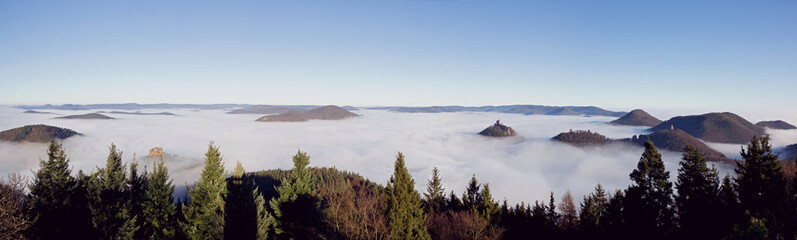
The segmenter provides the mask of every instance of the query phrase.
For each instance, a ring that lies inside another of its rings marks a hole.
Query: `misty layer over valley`
[[[385,183],[393,172],[392,164],[398,151],[405,153],[407,166],[416,181],[416,189],[423,189],[434,167],[438,167],[447,192],[462,193],[474,173],[481,182],[489,183],[497,199],[512,202],[544,200],[552,190],[558,195],[570,189],[574,196],[586,195],[598,183],[611,190],[627,187],[630,183],[628,174],[636,165],[643,150],[641,146],[620,143],[591,147],[577,147],[549,140],[553,135],[570,130],[590,130],[612,138],[626,138],[644,133],[647,128],[609,125],[617,117],[595,116],[557,116],[475,112],[431,113],[403,113],[384,110],[354,110],[359,117],[336,121],[314,120],[303,122],[255,122],[261,115],[225,113],[230,109],[168,109],[176,115],[156,115],[113,113],[114,109],[72,110],[46,110],[54,114],[27,114],[21,109],[5,106],[0,108],[0,131],[37,123],[71,129],[83,135],[68,138],[62,141],[74,169],[90,172],[105,162],[110,144],[114,142],[123,152],[126,163],[134,159],[151,170],[154,157],[146,157],[150,149],[161,146],[171,175],[178,187],[185,183],[190,184],[197,178],[208,142],[212,141],[221,148],[226,169],[232,169],[238,160],[250,171],[292,168],[291,156],[299,149],[308,153],[312,159],[311,166],[330,167],[357,173],[378,183]],[[0,142],[1,165],[0,177],[16,171],[29,177],[38,166],[39,159],[46,159],[47,144]],[[518,132],[518,137],[494,138],[479,136],[478,132],[494,123],[498,118]],[[773,147],[778,148],[797,142],[797,130],[766,130],[772,137]],[[706,143],[731,158],[739,159],[740,145],[731,144]],[[794,123],[797,117],[775,113],[767,114],[758,112],[743,116],[756,121],[777,118]],[[682,153],[661,151],[668,171],[675,172]],[[59,119],[62,116],[99,112],[115,119]],[[659,118],[666,119],[681,112],[652,111]],[[717,165],[722,176],[732,171],[733,166]],[[141,112],[162,112],[162,109],[142,109]]]

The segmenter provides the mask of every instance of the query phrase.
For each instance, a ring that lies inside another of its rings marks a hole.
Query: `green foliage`
[[[32,238],[43,239],[54,239],[67,236],[75,236],[72,227],[71,222],[62,220],[73,214],[70,200],[73,196],[76,186],[76,180],[70,175],[69,162],[60,143],[51,142],[47,151],[48,159],[40,161],[40,169],[35,173],[33,182],[30,186],[29,203],[32,207],[32,211],[38,214],[38,218],[30,219],[34,222],[30,229]]]
[[[722,226],[716,221],[712,221],[721,211],[721,202],[719,192],[719,180],[717,168],[713,167],[709,168],[706,164],[707,160],[705,156],[701,151],[694,147],[688,145],[684,148],[684,152],[678,173],[676,186],[678,195],[676,196],[675,201],[678,211],[680,229],[683,236],[687,236],[702,239],[715,239],[721,236]]]
[[[278,238],[285,239],[295,238],[296,239],[306,239],[317,238],[322,232],[319,228],[321,225],[321,208],[320,201],[314,179],[311,170],[307,168],[310,158],[306,153],[299,150],[293,157],[294,168],[291,171],[290,178],[285,180],[277,189],[278,197],[271,199],[270,205],[275,215],[274,228]]]
[[[122,152],[116,148],[115,144],[111,144],[108,155],[105,168],[99,169],[96,176],[92,182],[90,194],[91,202],[91,209],[94,227],[100,236],[100,238],[111,239],[133,239],[135,233],[138,229],[135,216],[131,216],[129,207],[130,201],[130,193],[126,187],[127,185],[126,165],[122,161]]]
[[[748,219],[743,225],[735,225],[731,231],[731,234],[724,239],[728,240],[764,240],[769,239],[770,234],[767,228],[766,220],[757,218],[751,216],[749,211],[746,211],[745,214]]]
[[[735,180],[740,202],[742,209],[748,210],[753,217],[766,220],[767,227],[772,233],[772,237],[780,238],[793,234],[794,229],[786,229],[785,223],[789,213],[778,209],[782,209],[787,205],[786,184],[777,155],[772,152],[772,148],[769,142],[769,137],[759,139],[754,136],[746,151],[743,147],[741,154],[745,161],[741,162],[737,162],[737,167],[736,171],[737,175]]]
[[[140,229],[143,224],[143,204],[145,201],[145,197],[147,189],[148,183],[147,184],[149,174],[145,172],[140,175],[138,171],[138,163],[134,161],[130,165],[130,173],[127,184],[127,189],[129,193],[129,203],[128,205],[130,218],[134,218],[139,229],[134,236],[135,239],[143,239],[145,235]]]
[[[142,222],[140,232],[143,239],[173,239],[176,233],[175,225],[177,224],[175,216],[177,212],[173,197],[174,189],[173,181],[169,179],[168,169],[164,164],[162,157],[158,162],[154,164],[152,173],[147,180],[147,186],[142,205]]]
[[[601,184],[598,184],[595,188],[595,192],[584,197],[580,207],[581,207],[580,211],[579,222],[581,231],[586,235],[595,235],[604,231],[608,221],[608,201],[606,193]]]
[[[223,239],[224,233],[224,199],[227,194],[225,175],[221,154],[218,148],[211,143],[205,155],[205,162],[202,170],[200,179],[195,183],[194,188],[189,190],[190,202],[183,209],[185,220],[181,226],[186,235],[190,239]]]
[[[494,222],[499,214],[499,208],[498,203],[494,201],[492,195],[490,191],[489,184],[485,184],[481,192],[481,199],[480,204],[478,208],[478,212],[481,217],[488,222]]]
[[[665,170],[664,164],[652,141],[645,142],[645,150],[642,155],[635,170],[630,174],[630,179],[634,182],[627,190],[624,203],[626,223],[631,231],[640,234],[644,233],[649,234],[654,233],[655,238],[663,238],[670,235],[674,229],[673,225],[674,217],[672,194],[673,194],[672,184],[669,180],[669,172]]]
[[[439,175],[439,171],[438,171],[437,167],[434,167],[432,173],[432,178],[427,181],[427,191],[424,195],[426,199],[427,204],[433,209],[438,209],[444,204],[445,198],[445,190],[442,186],[442,180]]]
[[[482,196],[480,190],[481,186],[478,181],[474,174],[469,182],[465,192],[462,197],[463,205],[465,209],[469,209],[475,212],[478,212],[478,208],[482,203]]]
[[[228,194],[225,203],[225,226],[224,231],[225,235],[225,239],[267,239],[269,227],[273,223],[273,219],[268,213],[265,208],[265,200],[259,192],[251,179],[247,177],[245,171],[240,162],[237,162],[236,167],[227,181]]]
[[[425,226],[426,216],[422,208],[422,200],[419,194],[414,188],[414,181],[406,168],[403,154],[399,152],[394,167],[394,172],[390,179],[385,190],[386,202],[393,239],[431,239]]]

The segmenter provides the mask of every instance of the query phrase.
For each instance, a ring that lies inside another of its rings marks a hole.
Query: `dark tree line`
[[[293,158],[294,167],[289,170],[270,170],[246,173],[239,161],[232,172],[225,171],[220,150],[211,143],[205,155],[205,163],[200,176],[183,199],[173,199],[174,185],[162,160],[155,162],[151,172],[140,171],[137,163],[122,162],[122,152],[111,144],[105,166],[90,173],[72,173],[67,156],[59,143],[51,142],[47,157],[30,181],[16,175],[0,182],[0,239],[586,239],[795,239],[797,235],[797,165],[793,160],[781,161],[773,151],[768,138],[754,138],[741,152],[744,161],[738,161],[734,176],[720,177],[716,168],[707,164],[706,155],[690,145],[686,147],[678,168],[676,182],[670,182],[670,175],[653,143],[648,141],[635,169],[628,175],[632,183],[626,188],[609,192],[597,183],[594,192],[578,197],[566,192],[559,199],[552,193],[547,201],[523,202],[513,205],[495,200],[488,183],[480,183],[474,174],[463,193],[446,192],[438,169],[434,168],[423,194],[414,189],[415,181],[407,169],[404,154],[398,153],[390,179],[384,187],[355,174],[328,168],[309,167],[311,157],[300,150]]]

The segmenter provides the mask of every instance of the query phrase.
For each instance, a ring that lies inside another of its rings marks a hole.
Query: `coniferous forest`
[[[329,168],[310,167],[311,157],[300,150],[293,157],[293,169],[247,172],[239,162],[233,170],[225,169],[222,154],[218,146],[210,144],[205,155],[202,171],[185,197],[174,198],[175,186],[163,161],[156,162],[151,171],[144,171],[136,162],[122,162],[122,151],[111,144],[105,166],[98,166],[94,172],[73,172],[69,160],[61,144],[51,141],[47,155],[31,180],[12,173],[0,183],[0,239],[797,239],[797,169],[793,160],[783,160],[774,154],[768,138],[754,138],[741,151],[742,160],[736,162],[735,176],[719,176],[718,171],[697,148],[687,146],[675,174],[666,171],[661,156],[651,141],[646,142],[636,168],[629,173],[630,185],[624,189],[606,189],[599,184],[587,196],[574,196],[569,192],[549,194],[551,198],[511,205],[490,193],[490,183],[481,183],[474,174],[463,193],[447,191],[442,186],[444,179],[435,167],[431,179],[415,179],[409,174],[403,153],[397,153],[392,176],[385,185],[374,183],[356,174]],[[426,181],[426,190],[414,189],[416,181]],[[675,183],[670,181],[671,174],[677,175]]]

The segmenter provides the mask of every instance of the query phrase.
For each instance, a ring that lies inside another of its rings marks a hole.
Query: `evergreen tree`
[[[153,164],[153,171],[146,182],[147,186],[142,204],[142,222],[140,232],[143,239],[173,239],[176,234],[176,230],[175,226],[177,223],[175,216],[177,212],[173,197],[174,190],[174,186],[169,177],[168,169],[164,164],[162,157],[158,162]]]
[[[624,208],[625,198],[625,193],[619,189],[610,197],[606,206],[604,221],[601,225],[606,228],[607,235],[612,237],[616,239],[627,239],[624,237],[628,235],[626,229]]]
[[[386,202],[391,230],[393,239],[431,239],[428,233],[425,225],[426,221],[426,216],[421,206],[422,200],[419,194],[414,188],[415,183],[406,167],[403,154],[399,152],[394,167],[394,173],[391,177],[385,190]]]
[[[225,202],[225,239],[265,239],[267,236],[268,226],[272,223],[270,217],[265,210],[265,200],[259,192],[254,184],[253,180],[248,178],[240,162],[237,162],[236,167],[227,181],[228,196]]]
[[[648,140],[644,145],[645,149],[638,163],[637,168],[629,175],[633,183],[626,192],[624,207],[625,207],[626,223],[631,231],[633,231],[632,236],[641,236],[638,234],[643,234],[654,235],[650,238],[656,239],[665,238],[671,234],[673,227],[674,216],[672,195],[673,193],[672,184],[669,180],[669,172],[665,170],[664,164],[652,141]]]
[[[427,181],[427,191],[424,195],[427,203],[432,209],[437,210],[442,206],[445,199],[445,190],[442,186],[442,180],[439,175],[439,171],[438,171],[437,167],[434,167],[432,173],[432,178]]]
[[[769,239],[770,236],[769,231],[765,220],[756,218],[750,215],[750,211],[746,211],[745,215],[748,219],[741,225],[735,225],[731,231],[730,235],[724,239],[729,240],[764,240]]]
[[[130,217],[136,219],[136,224],[139,229],[134,236],[135,239],[144,239],[145,237],[144,232],[139,230],[142,224],[143,226],[143,205],[147,188],[148,173],[146,171],[141,174],[138,171],[138,163],[134,161],[130,165],[130,173],[127,184],[127,189],[129,192],[129,213]]]
[[[791,211],[785,211],[789,199],[786,195],[786,189],[785,180],[777,154],[773,154],[771,145],[769,143],[769,136],[759,140],[755,135],[745,151],[744,147],[741,151],[742,158],[746,161],[737,162],[736,174],[737,172],[736,182],[741,208],[749,211],[751,216],[755,218],[765,220],[767,227],[770,231],[770,237],[774,239],[789,238],[793,238],[794,230],[787,226],[789,215]]]
[[[722,236],[723,231],[728,229],[722,229],[718,222],[712,220],[719,215],[721,202],[719,198],[719,180],[717,168],[713,167],[709,168],[706,164],[707,160],[704,154],[694,147],[688,145],[684,148],[684,152],[680,166],[676,186],[678,194],[675,199],[675,202],[678,210],[679,222],[681,229],[682,237],[686,237],[700,239],[716,239]]]
[[[84,226],[90,225],[90,219],[80,218],[80,209],[86,209],[80,207],[81,202],[85,208],[86,201],[80,201],[80,186],[77,180],[70,175],[69,160],[66,155],[61,144],[53,141],[49,146],[47,153],[49,159],[39,161],[40,168],[34,175],[33,181],[29,188],[30,192],[27,201],[31,208],[32,224],[29,229],[29,235],[31,239],[42,239],[79,238],[86,237],[86,233],[92,231]],[[68,218],[71,221],[63,221]]]
[[[557,213],[556,208],[555,200],[553,191],[550,194],[549,204],[547,208],[546,209],[546,221],[545,225],[549,228],[554,229],[556,229],[559,221],[560,215]]]
[[[310,158],[306,153],[299,150],[293,157],[294,168],[291,171],[290,178],[283,181],[277,190],[279,196],[274,198],[270,201],[270,205],[273,210],[276,221],[274,221],[274,228],[278,238],[287,239],[310,239],[317,238],[322,232],[319,228],[321,225],[321,209],[319,195],[314,185],[315,184],[311,169],[307,168]]]
[[[490,191],[489,184],[484,184],[484,187],[482,188],[480,206],[478,207],[479,213],[482,217],[484,219],[488,222],[494,222],[498,216],[499,212],[499,207],[497,203],[493,199]]]
[[[594,196],[590,195],[584,197],[580,206],[579,226],[582,233],[588,236],[594,236],[598,231],[598,227],[600,223],[600,219],[599,212]]]
[[[190,239],[223,239],[224,233],[224,199],[227,194],[225,178],[225,171],[223,166],[221,153],[218,148],[211,143],[205,155],[205,159],[200,179],[195,184],[193,189],[189,189],[189,193],[190,199],[188,204],[183,207],[183,212],[185,219],[181,226],[186,235]]]
[[[474,174],[469,182],[465,192],[462,198],[464,208],[469,209],[475,212],[479,212],[478,211],[477,207],[481,204],[482,198],[480,191],[481,186],[478,181]]]
[[[122,152],[116,148],[115,144],[111,144],[108,155],[105,168],[99,169],[97,176],[94,180],[91,191],[91,208],[93,224],[100,237],[106,239],[134,239],[137,229],[135,216],[131,216],[129,207],[130,201],[130,193],[127,188],[127,183],[126,166],[122,161]]]

